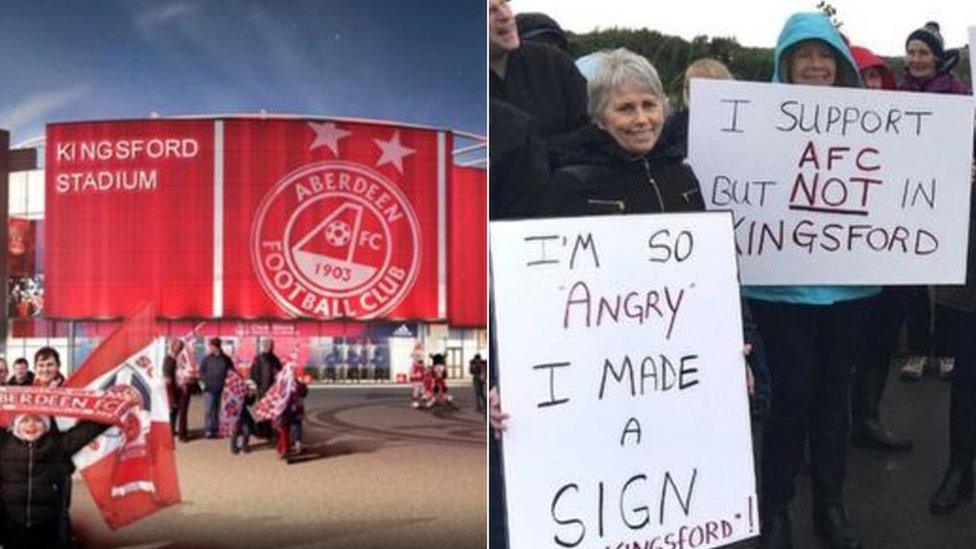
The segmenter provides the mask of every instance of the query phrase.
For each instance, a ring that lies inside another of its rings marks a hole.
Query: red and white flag
[[[219,413],[219,419],[218,436],[223,437],[231,437],[243,411],[244,403],[246,395],[246,388],[245,381],[236,370],[232,370],[227,373],[221,397],[221,401]]]
[[[200,323],[188,334],[181,338],[183,345],[182,349],[176,359],[177,363],[176,372],[176,380],[178,385],[184,386],[193,381],[196,381],[199,377],[198,367],[194,358],[192,351],[196,335],[196,331],[202,327],[204,323]]]
[[[106,390],[116,385],[129,385],[141,395],[142,407],[123,428],[113,427],[74,456],[74,462],[81,472],[93,498],[110,528],[114,529],[131,523],[162,508],[179,502],[181,498],[168,415],[169,411],[161,364],[165,356],[165,340],[155,337],[155,312],[148,304],[131,316],[96,349],[89,358],[68,380],[65,386],[101,390]]]
[[[283,413],[297,387],[296,376],[296,369],[297,365],[293,360],[289,360],[277,376],[275,382],[265,395],[256,405],[254,411],[257,421],[276,421]]]

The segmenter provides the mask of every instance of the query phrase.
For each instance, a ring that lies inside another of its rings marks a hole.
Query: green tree
[[[734,37],[710,37],[703,35],[697,36],[690,42],[680,37],[668,35],[647,28],[637,29],[610,28],[583,34],[568,34],[571,55],[578,57],[604,49],[626,48],[647,58],[655,67],[672,100],[677,99],[685,69],[691,62],[704,57],[712,57],[725,63],[736,78],[743,80],[768,81],[772,76],[773,50],[769,48],[749,48],[741,46]]]
[[[598,29],[590,33],[569,35],[570,51],[575,58],[598,50],[624,47],[647,58],[658,70],[661,80],[672,100],[677,99],[685,68],[694,60],[704,57],[712,57],[726,64],[736,79],[750,81],[770,81],[773,73],[773,48],[744,47],[733,37],[717,37],[697,36],[690,42],[676,36],[667,35],[646,28],[638,29],[611,28],[603,30]],[[972,81],[968,46],[961,48],[961,60],[954,72],[968,83]],[[903,72],[904,57],[889,57],[885,59],[899,81]]]

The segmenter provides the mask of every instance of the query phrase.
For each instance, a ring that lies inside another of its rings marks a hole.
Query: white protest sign
[[[968,28],[969,40],[969,51],[968,49],[970,66],[970,79],[972,86],[973,93],[976,94],[976,26],[972,26]]]
[[[504,410],[512,416],[503,443],[509,535],[512,548],[581,547],[615,547],[640,541],[642,547],[716,547],[759,534],[742,341],[742,331],[731,218],[726,212],[681,214],[589,217],[491,223],[490,238],[499,388]]]
[[[733,209],[743,285],[963,283],[965,276],[969,214],[973,97],[794,85],[705,80],[692,81],[688,154],[709,209]]]

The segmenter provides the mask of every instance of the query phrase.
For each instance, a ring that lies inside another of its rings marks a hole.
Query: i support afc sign
[[[689,159],[699,179],[707,208],[734,211],[737,249],[745,285],[846,284],[960,284],[966,280],[967,251],[973,142],[973,98],[968,96],[693,79],[691,86],[692,109],[689,129]]]
[[[48,251],[46,257],[49,294],[47,308],[53,318],[119,317],[140,301],[153,300],[164,317],[416,318],[445,318],[445,216],[450,135],[441,131],[376,124],[330,121],[230,119],[59,124],[48,127],[47,170]]]

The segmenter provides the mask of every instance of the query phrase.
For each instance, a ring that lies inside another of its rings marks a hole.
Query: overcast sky
[[[656,0],[591,0],[585,1],[549,0],[511,0],[511,6],[517,12],[541,11],[549,14],[565,28],[580,33],[592,31],[597,27],[647,28],[689,39],[699,35],[735,37],[740,44],[747,46],[772,47],[786,18],[792,13],[800,11],[816,11],[818,0],[681,0],[664,2]],[[842,30],[857,44],[863,45],[884,56],[900,56],[904,54],[904,42],[910,32],[932,19],[939,22],[948,47],[961,47],[968,41],[967,27],[976,25],[976,0],[936,0],[901,2],[890,0],[834,0],[830,2],[837,10],[838,17],[843,23]]]
[[[13,144],[42,134],[45,122],[147,116],[153,111],[164,115],[268,110],[278,112],[384,119],[486,133],[486,5],[484,0],[113,0],[1,0],[0,23],[0,127],[11,131]]]

